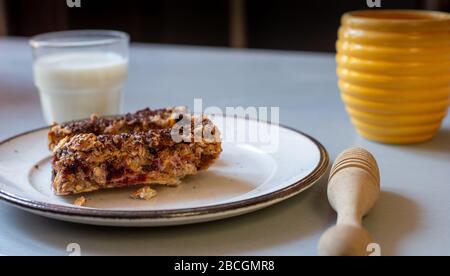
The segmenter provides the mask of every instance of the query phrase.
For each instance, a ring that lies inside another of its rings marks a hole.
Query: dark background
[[[123,0],[119,1],[107,0],[82,0],[82,8],[68,8],[65,0],[6,0],[5,4],[7,28],[7,34],[14,36],[30,36],[46,32],[71,29],[118,29],[130,33],[132,40],[138,42],[166,43],[217,46],[299,50],[316,51],[334,51],[334,43],[341,15],[347,11],[368,8],[365,0],[146,0]],[[450,11],[450,0],[382,0],[382,8],[427,9]]]

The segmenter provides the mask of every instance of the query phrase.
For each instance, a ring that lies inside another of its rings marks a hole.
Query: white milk
[[[39,89],[45,117],[48,123],[69,121],[76,119],[88,118],[91,114],[106,115],[118,114],[120,111],[122,88],[127,75],[128,63],[126,59],[115,53],[101,52],[80,52],[78,53],[71,53],[48,55],[40,58],[36,60],[33,67],[36,85]]]

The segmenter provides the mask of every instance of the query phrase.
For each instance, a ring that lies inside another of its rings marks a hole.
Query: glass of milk
[[[127,75],[128,69],[129,37],[126,33],[115,31],[90,30],[72,31],[50,33],[36,36],[29,41],[33,49],[34,62],[33,67],[35,83],[39,91],[44,115],[48,124],[60,123],[78,119],[89,118],[92,114],[101,115],[112,115],[121,113],[122,91]]]

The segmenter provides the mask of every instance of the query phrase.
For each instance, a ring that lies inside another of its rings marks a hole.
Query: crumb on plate
[[[146,186],[142,188],[131,194],[130,193],[130,197],[134,199],[145,200],[150,200],[156,196],[157,194],[157,192],[155,190],[148,186]]]
[[[82,207],[85,206],[85,205],[87,201],[85,197],[83,196],[82,196],[78,198],[74,201],[74,205]]]

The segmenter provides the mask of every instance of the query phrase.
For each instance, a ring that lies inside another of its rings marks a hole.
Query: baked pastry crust
[[[165,125],[173,125],[165,115],[160,122],[155,121],[146,126],[151,125],[148,130],[142,131],[142,123],[127,124],[131,122],[126,118],[107,122],[102,119],[95,119],[96,122],[101,122],[101,127],[93,125],[93,121],[74,123],[69,126],[53,128],[49,137],[59,137],[50,141],[51,145],[59,141],[53,148],[53,188],[56,195],[66,195],[84,193],[101,189],[126,187],[143,184],[177,185],[183,177],[196,174],[198,171],[205,170],[218,158],[222,150],[219,131],[209,119],[194,117],[188,121],[192,123],[189,140],[177,141],[173,137],[173,127],[161,127]],[[198,139],[196,135],[207,129],[213,137]],[[70,134],[61,138],[60,129],[71,129]],[[125,127],[128,132],[116,133],[124,130],[123,123],[125,119],[125,125],[136,127],[132,131],[130,127]],[[85,133],[87,128],[99,130],[95,133]],[[105,125],[116,130],[117,131],[106,131]],[[114,134],[96,134],[111,132]],[[122,126],[116,128],[116,124]]]
[[[100,117],[93,115],[90,119],[74,121],[65,123],[59,125],[57,124],[52,127],[48,133],[49,147],[52,151],[59,142],[59,141],[67,137],[71,137],[78,134],[93,134],[97,135],[110,134],[133,133],[144,132],[153,129],[162,129],[171,127],[187,113],[187,109],[184,107],[177,107],[154,110],[146,109],[120,116]]]

